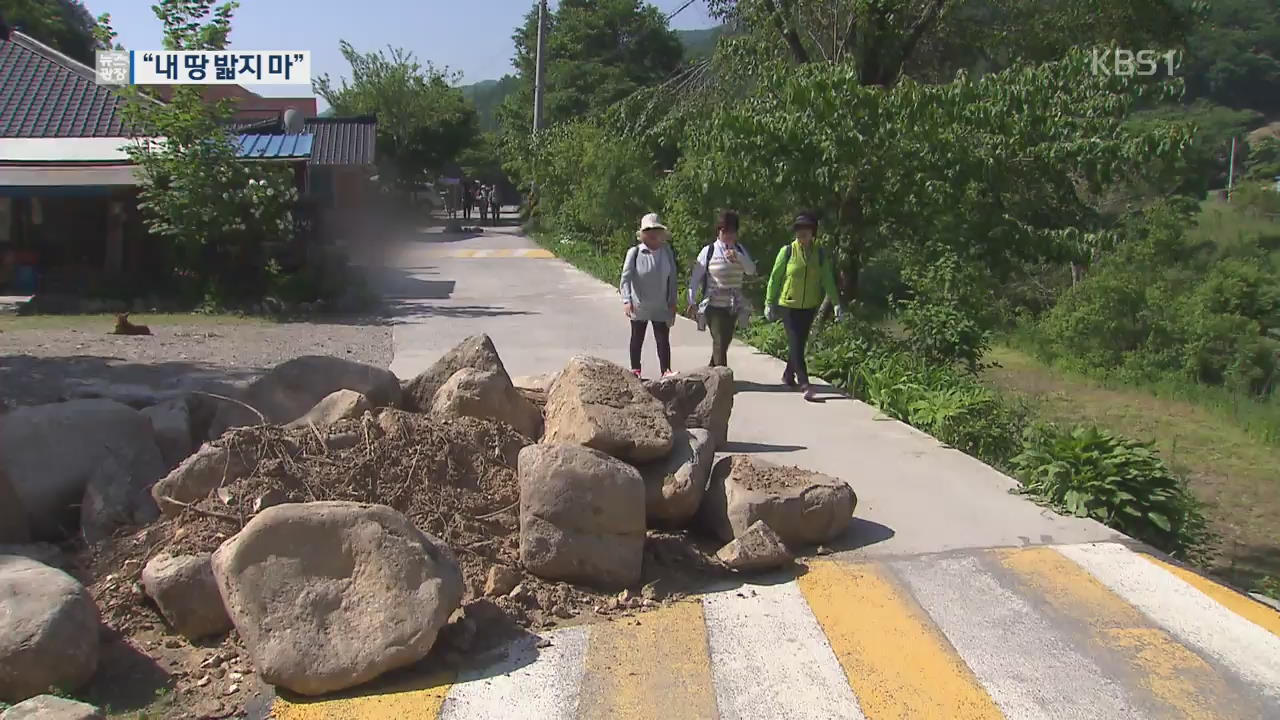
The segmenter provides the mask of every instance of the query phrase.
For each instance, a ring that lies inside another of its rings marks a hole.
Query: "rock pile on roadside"
[[[783,566],[810,545],[832,542],[846,529],[857,500],[840,480],[735,455],[715,459],[728,441],[734,389],[731,370],[709,368],[647,384],[608,360],[576,355],[558,374],[512,380],[488,336],[469,338],[404,385],[387,371],[336,358],[299,357],[222,397],[165,398],[140,410],[102,398],[26,408],[0,415],[1,544],[77,536],[87,543],[81,582],[33,558],[0,554],[0,586],[21,587],[30,599],[0,635],[25,638],[20,647],[0,640],[0,679],[12,665],[31,676],[0,687],[0,700],[21,701],[56,687],[80,686],[96,671],[100,622],[128,636],[151,625],[169,629],[169,642],[235,642],[261,680],[306,696],[342,691],[434,654],[454,663],[515,625],[531,628],[638,610],[676,598],[659,583],[666,567],[706,572],[759,572]],[[72,434],[95,441],[55,459],[56,439]],[[33,651],[53,659],[56,678],[25,668]],[[37,484],[35,468],[53,468],[51,483]],[[231,697],[245,685],[238,681],[219,691]],[[717,542],[704,552],[700,536]]]

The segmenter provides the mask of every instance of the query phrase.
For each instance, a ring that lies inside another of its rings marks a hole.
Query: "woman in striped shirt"
[[[737,325],[747,321],[751,311],[742,289],[744,277],[756,274],[756,267],[746,250],[738,241],[739,217],[735,211],[723,211],[718,218],[716,240],[708,244],[700,253],[692,271],[688,294],[689,308],[695,309],[700,328],[708,325],[712,336],[711,366],[727,366],[727,353]]]

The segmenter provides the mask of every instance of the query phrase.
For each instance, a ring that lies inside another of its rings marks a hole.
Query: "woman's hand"
[[[634,318],[634,308],[632,303],[624,303],[623,309],[625,314],[627,318],[632,319]]]

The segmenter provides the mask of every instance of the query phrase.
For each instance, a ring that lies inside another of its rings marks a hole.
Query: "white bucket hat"
[[[654,213],[649,213],[644,216],[641,221],[640,228],[641,231],[656,229],[665,230],[669,229],[662,223],[658,214]]]

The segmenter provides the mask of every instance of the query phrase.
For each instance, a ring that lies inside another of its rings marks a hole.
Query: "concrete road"
[[[549,647],[535,648],[535,637],[457,677],[434,675],[336,701],[274,701],[278,718],[941,718],[1280,718],[1280,614],[1242,595],[1132,549],[1132,543],[1097,523],[1058,516],[1010,493],[1014,481],[857,401],[829,393],[825,402],[813,405],[778,387],[782,363],[740,345],[729,356],[739,386],[726,453],[746,453],[822,471],[849,481],[859,498],[853,531],[833,555],[817,559],[800,578],[782,577],[711,590],[699,598],[632,619],[551,632]],[[628,328],[615,290],[571,268],[510,229],[461,238],[426,231],[388,249],[382,284],[398,306],[393,370],[402,378],[414,376],[465,336],[489,333],[513,376],[557,371],[573,353],[590,353],[626,365]],[[709,360],[709,338],[681,319],[672,335],[676,369],[698,367]]]

